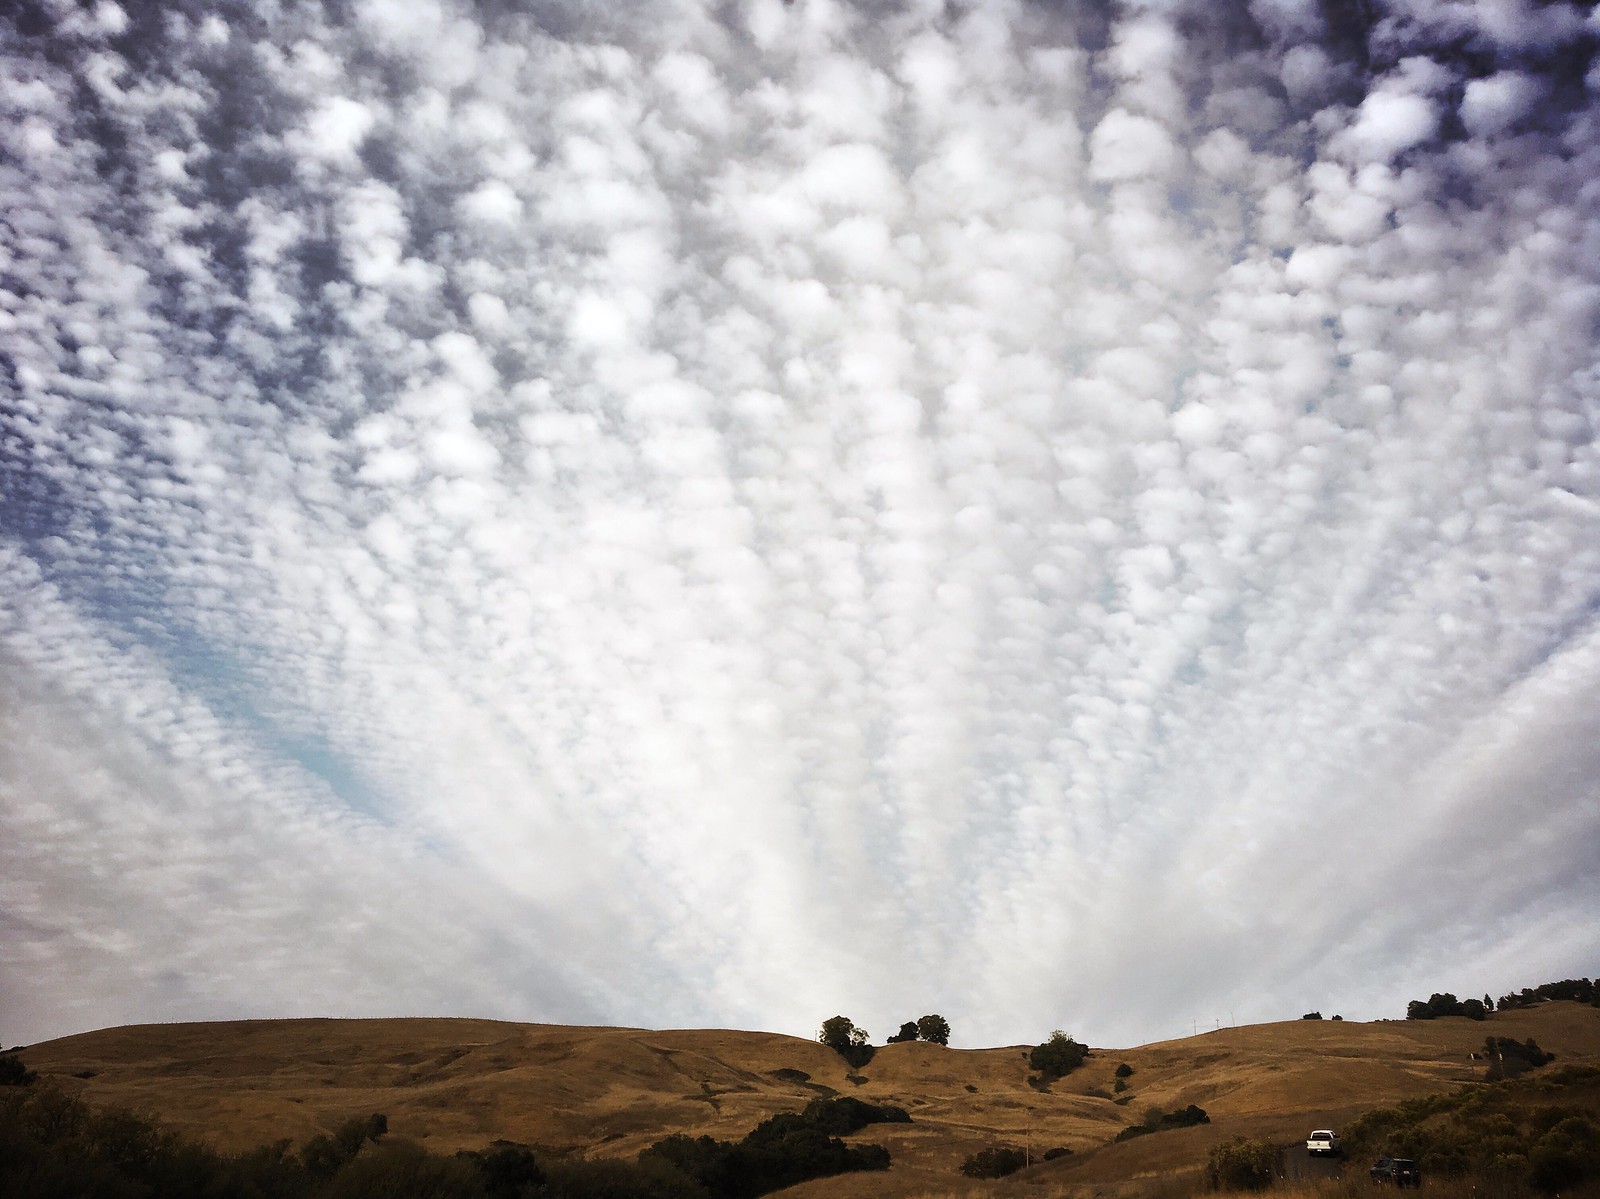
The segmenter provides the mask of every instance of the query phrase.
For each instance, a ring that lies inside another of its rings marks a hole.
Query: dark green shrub
[[[535,1193],[539,1199],[706,1199],[707,1190],[666,1161],[642,1158],[638,1161],[565,1159],[548,1163],[543,1184]]]
[[[36,1073],[26,1068],[22,1060],[13,1053],[9,1052],[0,1055],[0,1086],[11,1086],[24,1087],[36,1082]]]
[[[315,1136],[303,1146],[300,1157],[305,1169],[316,1178],[331,1179],[348,1163],[353,1160],[368,1141],[376,1143],[387,1133],[387,1119],[383,1113],[375,1113],[369,1116],[353,1118],[344,1122],[332,1134]]]
[[[799,1117],[809,1126],[832,1136],[844,1136],[875,1123],[910,1123],[910,1117],[905,1109],[890,1105],[876,1105],[848,1096],[833,1098],[820,1098],[810,1101]]]
[[[420,1145],[402,1141],[377,1146],[367,1152],[358,1152],[364,1140],[357,1144],[357,1152],[342,1166],[321,1194],[322,1199],[480,1199],[484,1193],[478,1173],[469,1162],[430,1153]]]
[[[886,1149],[878,1145],[850,1146],[829,1131],[849,1132],[872,1123],[910,1121],[903,1109],[869,1104],[849,1097],[816,1100],[800,1113],[782,1113],[765,1120],[738,1143],[721,1142],[707,1136],[693,1138],[681,1133],[658,1141],[640,1155],[640,1162],[654,1161],[666,1164],[691,1179],[716,1199],[747,1199],[808,1180],[847,1172],[887,1169],[891,1159]]]
[[[1208,1154],[1205,1172],[1208,1185],[1214,1190],[1261,1190],[1270,1185],[1276,1173],[1280,1155],[1278,1149],[1264,1141],[1235,1136],[1230,1141],[1212,1148]]]
[[[1134,1072],[1131,1066],[1124,1062],[1118,1065],[1114,1072],[1115,1078],[1124,1079],[1130,1077]]]
[[[1088,1055],[1088,1047],[1076,1041],[1061,1030],[1055,1030],[1047,1041],[1036,1046],[1028,1053],[1028,1065],[1037,1072],[1040,1080],[1046,1084],[1064,1076],[1080,1066]]]
[[[1513,1038],[1489,1036],[1485,1041],[1485,1050],[1489,1063],[1485,1078],[1490,1081],[1513,1078],[1554,1060],[1554,1055],[1543,1051],[1532,1038],[1520,1043]]]
[[[535,1187],[544,1181],[544,1174],[531,1150],[527,1146],[503,1144],[486,1151],[457,1154],[472,1165],[476,1172],[484,1199],[520,1199],[525,1188]]]
[[[1305,1014],[1300,1018],[1303,1020],[1314,1020],[1319,1021],[1323,1019],[1320,1011],[1314,1011]]]
[[[1209,1123],[1209,1116],[1203,1109],[1191,1104],[1184,1108],[1165,1113],[1153,1110],[1143,1123],[1124,1128],[1115,1137],[1114,1142],[1121,1142],[1157,1132]]]
[[[979,1151],[965,1159],[960,1172],[966,1176],[978,1179],[997,1179],[1016,1172],[1027,1164],[1028,1158],[1024,1150],[1007,1146],[992,1146]]]
[[[891,1044],[915,1041],[919,1038],[918,1027],[915,1022],[908,1021],[902,1024],[898,1033],[887,1038],[887,1043]]]

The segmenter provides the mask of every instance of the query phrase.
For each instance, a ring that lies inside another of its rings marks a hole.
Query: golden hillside
[[[391,1132],[444,1152],[504,1140],[627,1158],[671,1131],[737,1139],[766,1117],[834,1092],[904,1106],[914,1123],[873,1126],[856,1136],[888,1146],[895,1162],[890,1174],[829,1179],[794,1189],[793,1195],[957,1195],[996,1184],[970,1184],[955,1171],[967,1154],[996,1143],[1074,1149],[1074,1157],[1046,1166],[1051,1175],[1084,1183],[1121,1181],[1191,1169],[1214,1143],[1239,1133],[1293,1142],[1314,1125],[1337,1125],[1368,1108],[1456,1087],[1482,1074],[1470,1057],[1488,1034],[1536,1040],[1563,1064],[1600,1064],[1600,1010],[1557,1001],[1475,1023],[1459,1017],[1422,1022],[1296,1021],[1226,1029],[1136,1048],[1096,1050],[1085,1066],[1044,1093],[1028,1085],[1025,1046],[965,1051],[918,1043],[887,1046],[855,1077],[833,1052],[809,1040],[758,1032],[562,1027],[460,1019],[294,1020],[136,1026],[85,1033],[30,1047],[21,1055],[30,1067],[92,1102],[133,1108],[228,1150],[289,1138],[299,1143],[351,1116],[384,1111]],[[1119,1130],[1152,1111],[1192,1104],[1205,1108],[1213,1123],[1108,1146]],[[1134,1070],[1125,1092],[1113,1098],[1114,1069],[1124,1061]]]

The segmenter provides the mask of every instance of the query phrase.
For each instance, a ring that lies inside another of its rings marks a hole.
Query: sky
[[[12,1045],[115,1024],[242,1017],[460,1015],[562,1023],[762,1029],[808,1037],[843,1013],[880,1041],[908,1019],[942,1013],[958,1047],[1032,1043],[1054,1030],[1117,1047],[1309,1012],[1389,1019],[1436,990],[1477,996],[1600,971],[1600,11],[1560,0],[734,0],[597,5],[570,0],[189,0],[161,5],[28,0],[0,16],[0,1033]]]

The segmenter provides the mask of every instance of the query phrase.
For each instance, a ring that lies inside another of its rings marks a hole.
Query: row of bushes
[[[1600,1125],[1591,1107],[1558,1101],[1569,1087],[1591,1092],[1600,1080],[1600,1068],[1570,1067],[1548,1074],[1491,1087],[1475,1087],[1406,1102],[1364,1114],[1344,1129],[1345,1146],[1354,1153],[1388,1154],[1416,1159],[1426,1175],[1449,1177],[1471,1175],[1527,1184],[1547,1192],[1563,1191],[1583,1181],[1600,1178]]]
[[[995,1179],[1010,1175],[1030,1164],[1030,1154],[1023,1149],[1012,1146],[989,1146],[967,1157],[961,1168],[961,1173],[968,1177],[979,1179]],[[1065,1147],[1054,1147],[1040,1155],[1040,1160],[1049,1161],[1072,1154],[1072,1149]]]
[[[1210,1123],[1209,1116],[1203,1109],[1191,1103],[1184,1108],[1165,1113],[1154,1111],[1146,1119],[1144,1123],[1123,1128],[1116,1136],[1115,1141],[1120,1142],[1157,1132]]]
[[[880,1145],[848,1146],[838,1137],[873,1123],[910,1121],[904,1109],[870,1104],[848,1097],[813,1101],[803,1112],[777,1115],[734,1144],[679,1135],[657,1143],[636,1161],[571,1159],[504,1142],[483,1151],[441,1156],[413,1143],[389,1138],[383,1114],[351,1120],[294,1151],[289,1140],[238,1155],[222,1154],[135,1114],[119,1109],[96,1109],[48,1084],[17,1085],[0,1088],[0,1194],[91,1199],[361,1199],[748,1199],[806,1180],[850,1171],[887,1169],[890,1154]]]

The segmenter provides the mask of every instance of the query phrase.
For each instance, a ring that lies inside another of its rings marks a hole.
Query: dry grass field
[[[384,1112],[391,1132],[440,1151],[482,1147],[499,1138],[598,1156],[628,1157],[672,1131],[736,1140],[764,1118],[822,1095],[844,1094],[907,1108],[912,1124],[873,1126],[856,1137],[888,1146],[895,1162],[889,1173],[823,1179],[785,1192],[794,1199],[988,1194],[1156,1199],[1189,1191],[1210,1146],[1237,1134],[1291,1143],[1315,1126],[1337,1126],[1366,1109],[1455,1088],[1482,1075],[1470,1057],[1488,1034],[1535,1040],[1564,1064],[1600,1064],[1600,1009],[1551,1003],[1476,1023],[1458,1017],[1422,1022],[1297,1021],[1225,1029],[1130,1049],[1097,1049],[1082,1068],[1043,1092],[1028,1085],[1025,1046],[963,1051],[916,1043],[886,1046],[857,1074],[817,1042],[758,1032],[562,1027],[457,1019],[299,1020],[141,1026],[100,1030],[29,1047],[22,1055],[30,1067],[91,1102],[133,1108],[226,1150],[286,1139],[302,1142],[352,1116]],[[993,1143],[1075,1152],[997,1183],[973,1183],[956,1172],[966,1156]],[[1194,1103],[1207,1110],[1212,1123],[1110,1145],[1118,1132],[1146,1115]],[[1341,1199],[1351,1183],[1307,1185],[1303,1199]],[[1123,1093],[1114,1096],[1114,1069],[1124,1061],[1134,1070]]]

